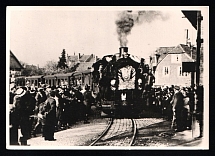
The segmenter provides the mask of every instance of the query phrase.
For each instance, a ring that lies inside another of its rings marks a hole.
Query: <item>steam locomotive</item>
[[[151,73],[147,65],[144,64],[144,58],[138,59],[128,53],[128,47],[120,47],[120,52],[114,55],[109,55],[105,56],[99,61],[93,64],[93,80],[94,86],[98,86],[98,89],[100,94],[102,111],[106,114],[111,114],[115,116],[124,116],[128,115],[137,114],[141,112],[145,106],[148,93],[151,91],[151,87],[155,80],[154,76]]]

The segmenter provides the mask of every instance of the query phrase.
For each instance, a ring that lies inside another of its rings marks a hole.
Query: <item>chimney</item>
[[[119,50],[119,57],[123,57],[122,56],[124,52],[128,52],[128,47],[120,47]]]
[[[186,45],[188,45],[189,44],[188,39],[189,41],[188,34],[188,29],[185,29],[186,33]]]
[[[80,53],[78,53],[78,61],[80,61]]]

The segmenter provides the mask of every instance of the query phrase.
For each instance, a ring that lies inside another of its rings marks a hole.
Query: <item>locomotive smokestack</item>
[[[128,47],[120,47],[119,49],[119,53],[120,57],[125,53],[123,52],[128,52]]]

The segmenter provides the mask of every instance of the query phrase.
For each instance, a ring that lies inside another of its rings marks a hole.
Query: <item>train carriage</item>
[[[16,86],[19,86],[17,87],[21,86],[25,86],[26,82],[26,77],[24,76],[20,76],[15,78],[15,82]]]
[[[72,80],[71,82],[73,75],[73,73],[63,73],[65,74],[60,74],[48,75],[44,76],[45,80],[45,83],[49,85],[50,86],[64,86],[68,87],[68,86],[72,85]]]
[[[75,87],[76,86],[87,86],[85,85],[91,86],[92,84],[92,74],[91,69],[87,69],[87,70],[79,72],[75,72],[73,75],[73,79]]]
[[[40,75],[36,76],[32,76],[26,77],[26,80],[25,85],[32,86],[33,85],[37,87],[41,86],[40,85],[41,82],[42,84],[43,79],[43,75]]]
[[[82,85],[86,86],[87,85],[91,87],[91,89],[93,89],[92,86],[92,74],[91,69],[88,69],[82,72],[83,78],[83,84]]]

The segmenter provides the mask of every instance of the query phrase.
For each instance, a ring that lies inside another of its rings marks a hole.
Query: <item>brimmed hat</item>
[[[36,91],[37,90],[30,90],[30,94],[34,94]]]
[[[179,90],[180,90],[180,87],[179,86],[175,86],[174,89]]]
[[[25,95],[26,92],[27,91],[22,88],[20,88],[16,90],[15,94],[20,97],[23,97],[21,96]]]
[[[37,89],[38,91],[43,90],[43,88],[41,87]]]

